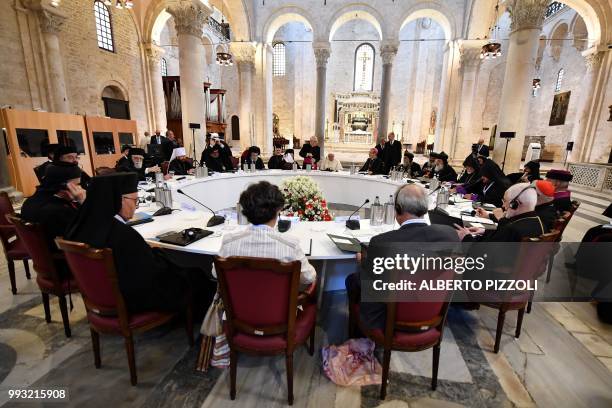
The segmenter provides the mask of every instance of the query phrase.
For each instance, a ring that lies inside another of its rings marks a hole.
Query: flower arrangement
[[[282,183],[281,188],[285,199],[286,205],[290,207],[283,211],[283,215],[290,216],[297,216],[304,221],[331,221],[332,217],[327,206],[327,202],[323,197],[319,187],[312,178],[305,176],[297,176],[286,180]]]

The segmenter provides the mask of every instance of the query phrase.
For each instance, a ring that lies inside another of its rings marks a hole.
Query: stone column
[[[438,106],[439,106],[439,119],[436,125],[434,141],[434,150],[441,151],[450,152],[453,139],[455,135],[456,115],[456,106],[458,98],[460,81],[459,80],[459,60],[460,54],[459,49],[459,45],[457,41],[449,41],[444,52],[442,75]]]
[[[255,60],[256,48],[255,44],[248,42],[242,43],[232,43],[231,47],[231,51],[237,63],[239,78],[239,104],[240,138],[241,152],[252,144],[252,139],[254,135],[251,134],[251,114],[254,110],[252,104],[252,89],[253,77],[255,70]]]
[[[381,93],[379,113],[378,132],[377,143],[381,138],[386,137],[388,128],[389,108],[391,97],[391,80],[393,64],[393,60],[398,50],[398,46],[397,42],[388,42],[381,45],[380,53],[383,61],[383,68],[381,86]]]
[[[458,132],[452,149],[449,155],[458,160],[467,156],[471,151],[471,144],[476,142],[472,127],[472,111],[478,76],[480,66],[481,44],[480,43],[472,45],[462,44],[460,51],[460,69],[462,76],[461,96],[460,100]]]
[[[319,145],[321,150],[321,157],[324,158],[324,142],[325,122],[326,100],[326,69],[331,50],[330,43],[320,42],[318,43],[313,43],[313,47],[316,61],[316,92],[315,125],[315,135],[319,141]]]
[[[165,51],[164,49],[153,43],[147,43],[145,49],[148,61],[149,73],[151,85],[153,101],[153,109],[155,124],[155,130],[159,130],[163,132],[166,130],[167,122],[166,109],[164,95],[160,60]]]
[[[594,109],[596,88],[597,79],[598,79],[604,55],[604,51],[595,51],[585,56],[586,70],[586,74],[582,81],[584,85],[578,99],[578,106],[576,119],[572,131],[571,139],[574,143],[573,150],[569,153],[568,161],[577,162],[588,161],[588,148],[592,143],[592,138],[588,136],[594,132],[589,132],[589,125],[592,121],[590,119],[597,109]]]
[[[206,103],[203,85],[205,73],[205,54],[202,39],[203,28],[212,9],[198,2],[186,2],[175,3],[166,9],[173,16],[177,33],[179,50],[179,64],[183,137],[183,141],[189,156],[193,156],[195,147],[195,159],[199,159],[205,144],[206,124],[205,109]],[[195,131],[196,138],[194,147],[192,140],[192,131],[189,127],[189,123],[195,123],[200,124],[200,129]]]
[[[61,113],[70,113],[69,103],[66,88],[66,84],[63,65],[63,59],[60,48],[58,34],[66,18],[65,16],[59,14],[58,12],[49,10],[45,8],[41,8],[38,13],[42,35],[46,51],[46,59],[52,106],[53,111]]]
[[[535,72],[535,65],[540,34],[545,10],[549,2],[548,0],[509,0],[508,7],[512,20],[506,60],[506,67],[501,97],[497,133],[493,155],[493,159],[501,166],[504,159],[504,153],[507,143],[510,143],[507,153],[504,169],[506,173],[514,172],[520,170],[522,152],[527,124],[529,109],[530,95],[532,91],[532,82]],[[499,132],[516,132],[516,137],[512,139],[503,139],[499,138]]]

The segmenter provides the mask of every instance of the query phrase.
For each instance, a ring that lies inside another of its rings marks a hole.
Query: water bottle
[[[252,162],[250,165],[250,170],[251,172],[255,172],[256,171],[256,167],[255,163]]]
[[[172,193],[167,183],[164,183],[164,186],[162,192],[162,206],[165,207],[172,207],[173,202],[172,197]]]
[[[246,163],[243,163],[242,167],[244,172],[248,172],[249,171],[249,167],[248,163],[244,162]]]
[[[374,226],[378,226],[382,225],[384,218],[384,212],[383,207],[380,203],[379,197],[377,195],[374,202],[370,208],[370,225]]]
[[[389,195],[389,200],[385,203],[384,208],[384,224],[387,225],[393,225],[395,221],[395,208],[394,204],[393,195]]]
[[[449,191],[446,187],[442,187],[438,192],[436,199],[436,206],[444,208],[448,205],[449,195]]]
[[[292,167],[292,169],[294,172],[298,170],[298,166],[296,162],[293,162]]]
[[[155,183],[156,187],[162,187],[164,176],[162,172],[156,172],[155,175]]]
[[[205,163],[204,164],[203,162],[202,167],[200,167],[201,177],[208,177],[208,169]]]
[[[310,164],[306,164],[305,169],[306,167],[306,171],[311,171],[312,167],[312,165]]]
[[[437,175],[433,177],[430,183],[429,189],[432,191],[436,190],[439,186],[440,183]]]

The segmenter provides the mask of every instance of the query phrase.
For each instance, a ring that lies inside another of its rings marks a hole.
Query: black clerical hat
[[[144,157],[146,155],[144,149],[140,148],[136,148],[132,147],[133,148],[130,148],[128,155],[131,156],[137,155],[138,156],[142,156]]]
[[[41,185],[37,188],[42,191],[56,192],[65,188],[65,183],[73,179],[80,179],[82,171],[78,165],[70,163],[59,163],[57,164],[51,164],[46,167],[45,173]]]
[[[74,153],[78,153],[75,146],[60,144],[55,148],[54,155],[54,161],[59,161],[60,157],[63,155]]]

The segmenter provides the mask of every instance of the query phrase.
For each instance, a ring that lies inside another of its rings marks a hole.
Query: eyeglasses
[[[131,200],[134,201],[136,209],[137,208],[139,208],[139,198],[131,198],[133,197],[122,196],[123,199]]]

